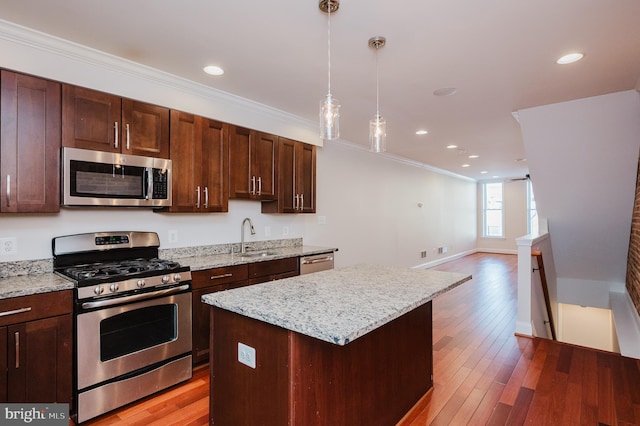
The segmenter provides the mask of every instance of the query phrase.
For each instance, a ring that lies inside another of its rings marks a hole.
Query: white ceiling
[[[525,1],[486,0],[482,2],[455,0],[341,0],[339,10],[331,16],[331,73],[332,93],[341,103],[341,138],[357,144],[368,144],[368,121],[376,113],[376,52],[367,45],[369,37],[385,36],[388,44],[378,52],[380,75],[380,112],[388,122],[388,152],[475,179],[520,177],[528,172],[525,155],[518,124],[511,113],[520,109],[636,88],[640,75],[640,0],[547,0]],[[327,16],[318,9],[318,0],[232,1],[198,0],[108,0],[0,0],[0,18],[177,75],[317,122],[319,102],[327,93]],[[574,50],[586,53],[584,60],[564,67],[554,63],[557,57]],[[213,63],[226,69],[222,77],[204,75],[202,67]],[[434,89],[456,86],[456,95],[436,98]],[[417,129],[428,129],[427,136],[415,136]],[[445,149],[448,144],[458,145],[459,149]],[[475,153],[478,159],[466,158]]]

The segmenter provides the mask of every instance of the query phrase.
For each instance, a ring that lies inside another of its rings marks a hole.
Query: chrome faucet
[[[248,217],[242,221],[241,230],[241,254],[246,254],[245,239],[244,235],[245,223],[248,221],[250,228],[251,235],[255,235],[255,230],[252,222],[250,218]]]

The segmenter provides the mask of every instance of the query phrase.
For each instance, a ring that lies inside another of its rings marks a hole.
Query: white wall
[[[482,198],[483,189],[480,181],[477,186],[478,211],[477,226],[478,231],[477,246],[479,251],[495,252],[500,253],[513,254],[517,254],[517,248],[516,239],[528,233],[527,224],[527,182],[523,180],[514,181],[506,180],[504,183],[503,204],[505,221],[504,226],[505,237],[501,238],[487,238],[482,236],[483,219],[482,214],[483,203]]]
[[[335,142],[318,149],[317,201],[318,213],[313,215],[261,215],[259,202],[230,200],[228,213],[196,214],[164,214],[145,209],[103,208],[63,208],[59,214],[0,214],[0,237],[17,237],[17,255],[1,257],[0,262],[51,258],[51,237],[75,233],[114,230],[141,230],[159,232],[162,248],[228,243],[240,241],[240,225],[244,217],[251,217],[258,233],[248,241],[302,237],[305,244],[338,247],[337,266],[363,262],[371,262],[413,266],[437,259],[433,248],[447,244],[450,255],[474,250],[476,237],[476,182],[447,175],[355,148],[343,142]],[[132,63],[5,24],[0,21],[0,67],[85,86],[171,107],[317,144],[317,125],[286,113],[179,79]],[[178,243],[169,244],[168,230],[178,231]],[[419,257],[420,250],[429,251],[426,260]],[[326,217],[326,225],[317,223],[320,216]]]
[[[560,302],[600,307],[609,290],[624,287],[640,138],[640,92],[628,91],[538,107],[519,111],[520,122],[539,215],[548,222],[549,231],[552,236],[554,257],[558,279],[558,297]]]
[[[326,225],[317,225],[318,217],[309,217],[306,221],[305,238],[321,245],[337,245],[340,249],[337,259],[339,265],[363,262],[413,266],[434,261],[440,258],[470,251],[475,248],[476,228],[476,183],[465,179],[460,179],[409,165],[338,142],[328,142],[318,152],[318,205],[317,216],[326,217]],[[450,251],[445,255],[436,255],[436,247],[447,246]],[[427,250],[427,258],[421,258],[419,253]]]

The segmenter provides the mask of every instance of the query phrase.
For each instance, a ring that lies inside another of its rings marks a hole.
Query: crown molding
[[[366,146],[348,141],[343,139],[336,139],[338,140],[325,141],[325,145],[331,143],[340,145],[348,148],[379,157],[405,165],[418,168],[439,174],[444,175],[458,179],[476,183],[478,180],[465,176],[461,175],[442,169],[420,162],[386,152],[378,153],[373,152]]]
[[[310,133],[312,128],[313,136],[307,136],[305,142],[322,146],[322,141],[317,135],[317,122],[235,95],[144,65],[98,50],[6,21],[0,19],[0,39],[46,55],[52,55],[71,63],[82,64],[115,74],[146,82],[154,86],[165,87],[202,100],[222,104],[229,110],[238,110],[251,112],[251,114],[274,122],[274,127],[303,128],[302,133]],[[41,76],[73,84],[78,82],[68,81],[69,76],[51,69],[51,74]],[[15,71],[30,72],[42,64],[33,64],[29,67],[29,61],[25,61],[25,66]],[[273,129],[251,127],[257,130],[274,132]],[[234,124],[247,125],[239,122],[229,121]],[[226,122],[226,117],[215,117]],[[187,111],[193,113],[202,113],[198,111]],[[91,87],[100,90],[105,88]]]

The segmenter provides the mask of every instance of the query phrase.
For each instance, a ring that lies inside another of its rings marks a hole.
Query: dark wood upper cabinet
[[[60,211],[60,182],[61,110],[60,105],[61,89],[59,83],[9,71],[2,70],[0,74],[0,179],[0,212],[20,213],[27,212],[49,213]]]
[[[316,146],[280,137],[278,151],[278,196],[276,201],[261,204],[263,213],[315,213],[316,209]]]
[[[62,91],[62,142],[63,146],[102,151],[162,158],[169,158],[169,109],[86,88],[64,84]]]
[[[171,130],[170,157],[172,161],[173,185],[172,206],[165,211],[171,212],[228,212],[229,124],[178,111],[171,110]]]
[[[203,204],[203,209],[212,212],[228,212],[229,160],[229,125],[224,123],[209,119],[202,118],[202,139],[200,157],[202,163],[201,178],[205,188]]]
[[[278,145],[278,136],[260,132],[231,125],[231,135],[229,149],[230,166],[229,183],[229,198],[255,199],[265,201],[277,199]]]
[[[122,147],[122,152],[128,154],[162,158],[169,158],[169,109],[155,105],[124,98],[122,100],[122,121],[123,125],[121,131],[123,136]]]

